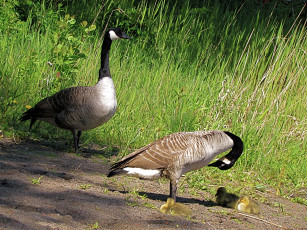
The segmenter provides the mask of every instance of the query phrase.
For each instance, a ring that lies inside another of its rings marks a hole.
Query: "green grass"
[[[206,168],[188,174],[186,179],[190,186],[201,189],[210,184],[234,186],[253,188],[267,184],[286,197],[304,188],[306,183],[306,103],[306,20],[298,16],[299,10],[291,20],[283,21],[273,18],[273,13],[265,14],[261,11],[249,13],[250,7],[247,3],[236,10],[225,10],[213,1],[197,7],[184,4],[169,4],[164,1],[158,1],[154,4],[121,1],[121,5],[111,1],[105,5],[99,14],[99,3],[91,8],[85,7],[83,12],[92,11],[91,15],[84,13],[65,17],[68,12],[72,15],[83,7],[83,2],[72,1],[73,7],[52,8],[44,7],[32,11],[27,21],[22,21],[12,18],[13,24],[6,23],[4,7],[0,17],[2,24],[0,38],[0,128],[6,136],[28,136],[28,123],[21,124],[18,119],[28,104],[32,106],[41,99],[67,87],[79,85],[92,85],[96,83],[98,75],[101,31],[107,26],[122,26],[133,39],[128,41],[117,41],[112,44],[110,63],[111,72],[117,89],[118,111],[108,123],[96,129],[83,133],[82,142],[88,141],[110,146],[119,146],[119,157],[129,153],[132,148],[138,148],[172,132],[217,129],[228,130],[242,137],[245,145],[244,153],[232,170],[225,172]],[[71,133],[53,127],[43,122],[32,130],[32,137],[71,140]],[[97,29],[90,32],[85,31],[97,16]],[[89,24],[85,26],[80,25],[85,19]]]

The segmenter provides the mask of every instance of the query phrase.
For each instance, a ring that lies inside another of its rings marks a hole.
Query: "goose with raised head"
[[[156,179],[164,177],[170,179],[170,196],[176,203],[176,197],[177,183],[181,175],[190,171],[199,169],[205,166],[210,166],[217,167],[222,170],[226,170],[231,168],[242,153],[243,149],[243,142],[239,137],[227,131],[214,130],[212,131],[206,131],[184,132],[174,133],[157,140],[146,146],[126,156],[119,161],[113,164],[108,174],[108,177],[119,175],[125,175],[137,177],[144,179]],[[209,163],[218,155],[229,149],[232,149],[227,155],[220,158],[215,162],[210,164]]]
[[[118,28],[111,28],[105,33],[101,51],[101,67],[99,71],[99,76],[97,84],[93,86],[85,86],[73,87],[62,90],[53,95],[43,99],[37,103],[34,107],[24,112],[20,120],[22,121],[31,120],[30,125],[30,129],[37,120],[45,121],[57,127],[72,131],[74,142],[74,148],[77,153],[79,146],[79,142],[82,131],[92,129],[97,127],[108,121],[115,113],[117,108],[117,104],[115,88],[110,72],[109,65],[109,53],[111,46],[113,40],[120,39],[129,39],[131,38]]]

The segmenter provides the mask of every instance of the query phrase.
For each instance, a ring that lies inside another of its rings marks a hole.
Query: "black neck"
[[[106,34],[102,45],[101,56],[101,67],[99,71],[99,79],[97,80],[100,80],[105,77],[111,77],[109,66],[109,53],[112,42],[113,41],[109,38],[108,34]]]
[[[230,137],[233,140],[234,144],[231,151],[225,156],[221,158],[215,162],[208,165],[208,166],[217,167],[222,170],[226,170],[231,168],[235,163],[241,155],[243,151],[244,146],[243,142],[240,137],[237,136],[229,132],[225,131],[223,132]],[[226,163],[222,160],[228,160],[226,161],[231,163]]]

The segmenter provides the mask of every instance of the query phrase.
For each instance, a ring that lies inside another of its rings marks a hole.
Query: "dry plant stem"
[[[271,225],[284,229],[287,229],[288,230],[289,228],[284,227],[280,225],[273,223],[263,219],[256,217],[246,214],[242,213],[237,213],[237,214],[251,218],[258,220]]]
[[[101,6],[96,15],[96,16],[93,21],[91,25],[94,25],[98,17],[106,3],[107,2],[102,2]]]

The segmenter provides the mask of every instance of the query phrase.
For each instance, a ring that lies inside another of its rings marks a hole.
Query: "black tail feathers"
[[[22,115],[19,120],[21,121],[25,121],[31,119],[32,117],[31,113],[31,109],[28,110],[22,114]]]
[[[23,113],[19,120],[23,122],[24,121],[31,119],[29,130],[30,130],[33,125],[36,121],[37,120],[33,115],[34,108],[32,108]]]
[[[120,169],[116,169],[112,170],[112,168],[107,175],[107,177],[110,177],[122,174],[123,172],[124,174],[124,170]]]

